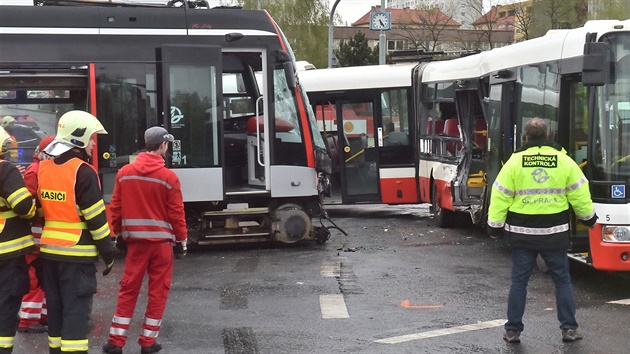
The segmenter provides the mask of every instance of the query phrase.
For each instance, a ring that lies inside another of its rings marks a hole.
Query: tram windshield
[[[606,180],[627,180],[630,176],[630,33],[626,32],[607,36],[604,40],[611,50],[611,62],[609,79],[607,84],[597,89],[597,103],[594,118],[595,131],[593,137],[595,153],[595,161],[596,168],[603,172],[600,176]]]

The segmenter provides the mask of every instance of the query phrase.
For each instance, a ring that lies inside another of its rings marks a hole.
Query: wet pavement
[[[577,300],[578,320],[585,339],[574,343],[562,343],[556,315],[553,284],[546,274],[535,270],[530,282],[522,344],[507,344],[501,337],[505,314],[510,271],[509,249],[501,242],[489,239],[480,229],[467,225],[451,229],[434,228],[427,206],[392,207],[378,206],[328,207],[330,216],[348,235],[333,230],[331,238],[325,245],[306,243],[292,246],[252,245],[191,250],[186,258],[176,261],[170,296],[158,340],[165,347],[160,353],[180,354],[331,353],[627,353],[630,345],[628,318],[630,307],[607,302],[630,298],[630,280],[623,275],[601,272],[577,263],[572,263],[572,273]],[[120,258],[111,274],[105,277],[98,276],[99,285],[92,316],[94,325],[90,335],[90,354],[101,353],[100,346],[106,342],[125,260]],[[14,354],[48,353],[46,335],[18,333]],[[137,342],[146,302],[146,288],[142,289],[124,353],[140,353]]]

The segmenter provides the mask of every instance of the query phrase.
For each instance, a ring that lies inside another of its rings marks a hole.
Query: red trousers
[[[131,242],[127,244],[127,252],[123,277],[121,281],[116,310],[111,324],[109,340],[111,344],[122,347],[126,344],[127,334],[137,301],[145,273],[148,273],[148,301],[142,328],[142,332],[138,341],[141,347],[151,346],[155,341],[158,335],[171,284],[173,265],[173,251],[171,243],[141,242],[137,243]]]
[[[30,287],[29,291],[22,299],[21,308],[19,314],[20,320],[19,327],[24,328],[40,323],[43,324],[47,324],[47,316],[44,290],[39,285],[35,272],[35,268],[29,266],[29,275]],[[30,264],[37,256],[37,254],[32,253],[26,255],[26,261]]]

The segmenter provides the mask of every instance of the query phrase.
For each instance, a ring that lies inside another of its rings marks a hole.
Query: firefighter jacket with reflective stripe
[[[109,207],[113,231],[117,235],[122,235],[127,242],[171,242],[185,240],[187,236],[187,232],[180,181],[175,173],[165,167],[163,158],[159,155],[151,153],[140,153],[133,163],[122,167],[118,172],[115,183],[113,195]]]
[[[540,249],[565,248],[569,244],[569,203],[580,220],[591,220],[595,215],[594,208],[591,198],[588,181],[575,161],[563,152],[551,146],[529,144],[525,149],[514,153],[505,164],[499,173],[492,187],[488,218],[488,226],[495,228],[503,227],[507,234],[509,243],[513,247]]]
[[[74,149],[61,155],[54,160],[41,161],[38,176],[39,183],[38,190],[38,199],[42,206],[45,219],[40,245],[40,258],[55,260],[66,262],[88,263],[97,262],[99,253],[108,253],[112,252],[109,226],[106,218],[105,207],[101,194],[100,183],[96,171],[81,158],[85,153]]]
[[[0,260],[16,257],[30,252],[34,250],[35,246],[28,221],[24,220],[34,217],[36,211],[32,196],[25,187],[22,177],[18,169],[11,163],[0,159]]]
[[[26,169],[23,177],[25,185],[31,195],[36,196],[38,195],[38,175],[40,160],[35,154],[32,162]],[[43,216],[43,212],[40,204],[37,211],[38,217],[32,220],[31,230],[36,243],[39,244],[39,239],[41,235],[43,224],[43,218],[39,216]]]

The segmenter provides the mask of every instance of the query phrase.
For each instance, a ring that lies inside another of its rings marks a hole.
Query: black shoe
[[[42,324],[37,323],[27,327],[18,327],[18,332],[23,333],[43,333],[47,332],[47,326]]]
[[[520,331],[510,330],[506,330],[504,334],[503,335],[503,339],[507,341],[509,343],[520,343]]]
[[[142,347],[141,350],[141,354],[150,354],[159,352],[162,348],[162,347],[159,343],[155,342],[150,346],[148,347]]]
[[[108,341],[105,345],[102,346],[103,353],[110,354],[122,354],[122,347],[117,346],[112,344]]]
[[[572,342],[578,340],[583,339],[583,335],[579,333],[576,329],[566,329],[562,331],[562,341],[565,342]]]

